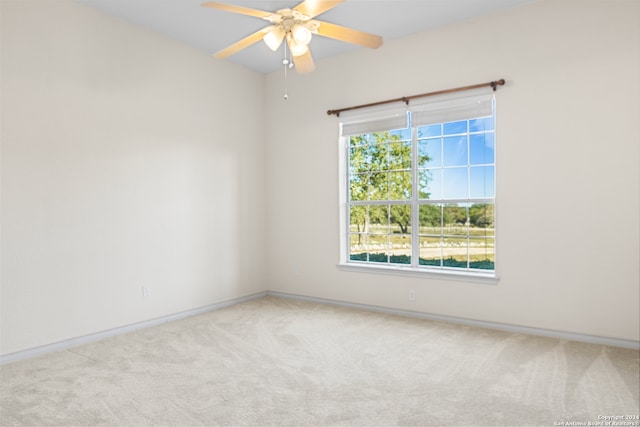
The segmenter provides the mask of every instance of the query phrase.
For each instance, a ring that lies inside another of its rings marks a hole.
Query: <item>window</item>
[[[490,94],[474,95],[461,98],[451,98],[400,109],[378,111],[364,115],[343,118],[341,135],[343,183],[342,265],[386,268],[390,270],[495,277],[495,101]]]

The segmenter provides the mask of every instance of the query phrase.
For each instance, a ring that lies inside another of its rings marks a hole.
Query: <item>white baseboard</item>
[[[182,312],[136,323],[46,345],[0,356],[0,365],[18,361],[57,351],[64,350],[122,334],[201,314],[267,296],[299,300],[390,314],[424,319],[484,328],[547,337],[640,350],[640,342],[636,341],[596,336],[552,330],[475,320],[450,316],[439,315],[407,310],[390,308],[294,294],[276,291],[265,291]]]
[[[404,316],[484,328],[509,332],[548,337],[581,342],[640,350],[640,341],[636,341],[604,337],[575,333],[521,326],[492,322],[475,320],[450,316],[432,314],[421,312],[348,302],[322,298],[306,296],[275,291],[268,291],[268,296],[306,301],[377,312],[388,314]]]
[[[186,311],[140,322],[95,333],[62,341],[5,355],[0,355],[0,365],[18,361],[56,351],[64,350],[104,339],[126,333],[197,315],[217,310],[237,304],[264,297],[268,295],[267,291],[257,293],[232,299]]]

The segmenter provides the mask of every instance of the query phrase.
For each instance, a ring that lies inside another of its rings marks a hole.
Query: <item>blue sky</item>
[[[428,177],[428,187],[420,190],[430,193],[430,199],[490,198],[495,196],[495,169],[493,165],[495,161],[495,147],[494,122],[493,117],[425,126],[418,127],[418,151],[420,156],[428,155],[429,161],[419,163],[420,173]],[[410,139],[410,128],[392,132],[406,139]]]

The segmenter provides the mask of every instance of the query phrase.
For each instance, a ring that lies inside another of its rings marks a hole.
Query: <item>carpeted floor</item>
[[[607,422],[601,417],[639,414],[640,355],[639,351],[509,333],[362,311],[300,301],[267,297],[221,310],[0,367],[0,426],[169,426],[528,426],[532,425],[551,426]],[[631,425],[640,425],[636,420],[618,419]]]

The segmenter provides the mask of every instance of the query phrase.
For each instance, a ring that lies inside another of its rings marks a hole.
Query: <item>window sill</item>
[[[381,274],[435,279],[444,280],[450,280],[494,285],[499,282],[499,278],[493,273],[463,272],[448,270],[439,270],[437,271],[425,269],[419,269],[411,267],[395,266],[381,266],[365,264],[351,263],[341,263],[337,265],[338,270],[375,274]]]

